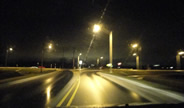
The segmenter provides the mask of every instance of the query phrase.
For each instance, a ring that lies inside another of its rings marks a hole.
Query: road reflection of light
[[[140,97],[134,92],[129,93],[131,94],[131,97],[132,95],[134,99],[140,99]]]
[[[95,75],[93,75],[93,79],[94,77],[95,82],[99,89],[104,91],[104,87],[103,87],[105,84],[106,86],[106,82],[103,81],[102,78],[99,77]],[[104,85],[102,86],[102,83]]]
[[[88,89],[85,91],[89,91],[90,95],[90,97],[93,97],[94,98],[96,102],[101,103],[101,99],[102,101],[101,97],[101,93],[98,88],[98,87],[95,83],[90,77],[86,76],[83,77],[83,82],[85,89]]]
[[[49,85],[46,89],[46,93],[47,97],[46,102],[48,104],[50,102],[51,94],[50,95],[51,89],[51,85]]]
[[[45,80],[45,84],[51,83],[50,82],[54,79],[52,78],[47,78],[49,79]]]

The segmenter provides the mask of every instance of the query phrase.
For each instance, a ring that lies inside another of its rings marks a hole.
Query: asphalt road
[[[44,74],[40,76],[32,77],[15,81],[9,82],[4,84],[0,84],[0,107],[3,108],[25,108],[30,107],[32,108],[37,107],[41,108],[45,107],[52,97],[56,96],[57,94],[66,84],[72,77],[73,76],[72,72],[68,71],[61,72],[57,71],[59,72],[48,73],[50,74]]]
[[[75,97],[72,103],[73,106],[88,106],[92,105],[96,106],[101,105],[99,106],[117,105],[130,103],[139,102],[149,102],[148,100],[140,96],[134,92],[133,92],[106,79],[93,72],[83,72],[80,77],[80,85],[77,92]],[[82,100],[84,101],[81,101]]]
[[[131,104],[154,103],[177,103],[184,102],[184,94],[179,93],[167,90],[156,88],[152,86],[148,85],[121,77],[108,74],[102,73],[97,70],[82,70],[80,71],[78,70],[73,72],[69,71],[57,72],[46,74],[42,76],[38,76],[11,82],[4,84],[0,84],[0,107],[8,107],[12,108],[19,107],[17,108],[24,107],[22,108],[33,107],[40,107],[38,108],[47,107],[61,107],[90,106],[107,106],[127,104]]]

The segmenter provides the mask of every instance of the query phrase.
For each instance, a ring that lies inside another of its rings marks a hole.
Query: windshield
[[[45,0],[1,0],[1,11],[0,24],[1,22],[0,34],[0,107],[5,108],[18,108],[37,107],[42,108],[46,107],[50,108],[61,107],[114,107],[151,105],[163,105],[168,104],[181,105],[184,101],[184,37],[184,22],[183,17],[184,9],[182,0],[162,0],[158,1],[152,0]]]

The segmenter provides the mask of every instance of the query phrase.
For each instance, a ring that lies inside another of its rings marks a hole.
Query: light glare
[[[132,47],[134,48],[138,47],[138,44],[133,44]]]
[[[99,25],[95,24],[93,29],[94,30],[92,31],[96,33],[100,31],[101,27]]]
[[[79,63],[81,66],[83,62],[82,61],[81,59],[79,62]]]
[[[178,52],[179,55],[183,55],[184,53],[184,51],[182,51]]]
[[[48,48],[51,49],[52,49],[52,44],[49,44]]]
[[[136,56],[138,54],[134,53],[133,52],[133,56]]]
[[[9,48],[10,51],[13,51],[13,48]]]

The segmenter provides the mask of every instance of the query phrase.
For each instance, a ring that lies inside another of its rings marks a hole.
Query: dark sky
[[[17,61],[24,59],[37,59],[41,56],[40,51],[45,44],[51,41],[54,43],[54,51],[46,53],[46,57],[53,59],[61,59],[64,47],[65,57],[72,58],[72,51],[74,47],[77,50],[76,55],[80,52],[82,52],[84,56],[92,38],[92,29],[93,24],[98,22],[105,6],[108,0],[1,0],[0,13],[0,19],[1,23],[0,32],[1,58],[4,59],[5,48],[9,46],[14,46],[14,53],[11,54],[13,60]],[[111,0],[108,7],[102,22],[103,26],[113,31],[114,45],[114,58],[126,63],[130,63],[134,62],[134,57],[130,56],[130,44],[133,42],[138,42],[142,47],[141,55],[143,64],[162,64],[175,65],[175,57],[177,50],[184,48],[184,2],[180,0]],[[95,60],[96,57],[103,56],[108,60],[108,34],[102,32],[96,37],[88,58]]]

